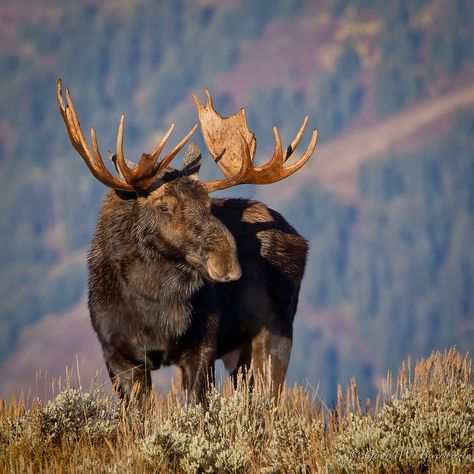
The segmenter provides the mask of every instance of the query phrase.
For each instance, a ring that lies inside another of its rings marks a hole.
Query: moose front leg
[[[206,284],[192,299],[193,310],[193,322],[187,333],[181,341],[181,349],[177,364],[181,368],[182,386],[187,395],[192,402],[207,404],[207,393],[209,389],[215,382],[215,368],[217,337],[220,316],[215,297],[214,289],[210,284]]]
[[[191,401],[205,405],[207,401],[207,393],[209,389],[215,383],[215,369],[214,365],[215,357],[215,349],[207,347],[202,347],[195,350],[191,350],[187,352],[180,366],[182,379],[182,387]]]
[[[104,352],[104,356],[109,375],[114,386],[117,390],[120,397],[128,402],[134,399],[142,402],[150,391],[151,387],[151,380],[150,371],[145,369],[144,365],[134,363],[126,359],[120,354],[116,353]]]

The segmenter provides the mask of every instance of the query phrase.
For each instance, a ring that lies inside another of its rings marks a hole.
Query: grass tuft
[[[286,388],[277,400],[271,398],[263,382],[257,380],[253,392],[242,381],[236,391],[226,384],[221,391],[212,389],[207,408],[185,403],[178,390],[156,397],[144,408],[123,405],[113,396],[97,389],[87,392],[69,386],[45,404],[36,398],[29,406],[22,400],[2,401],[0,408],[0,472],[105,472],[109,473],[200,472],[251,472],[268,473],[295,472],[454,472],[471,472],[474,467],[474,391],[471,360],[452,349],[444,353],[436,352],[426,359],[419,360],[412,371],[409,361],[402,366],[392,394],[390,385],[380,394],[373,408],[368,403],[362,410],[355,380],[350,383],[345,396],[340,388],[336,410],[312,403],[310,395],[302,387]]]

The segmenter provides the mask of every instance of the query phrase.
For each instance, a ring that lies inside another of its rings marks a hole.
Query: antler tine
[[[73,125],[72,121],[68,118],[66,106],[63,99],[62,94],[62,82],[60,78],[57,82],[57,99],[59,106],[61,115],[65,124],[67,133],[75,149],[78,143],[78,139],[75,133],[69,124]]]
[[[104,164],[98,147],[95,135],[95,130],[91,130],[92,145],[94,152],[94,156],[90,151],[81,128],[77,114],[68,87],[66,90],[66,96],[67,104],[65,104],[62,95],[62,82],[59,78],[57,82],[57,98],[61,115],[65,124],[66,130],[70,139],[71,143],[78,153],[83,159],[93,175],[104,184],[115,189],[128,190],[134,190],[131,186],[119,180],[109,173]]]
[[[301,127],[300,128],[295,138],[288,147],[285,151],[284,155],[283,156],[283,162],[284,164],[287,160],[292,154],[296,148],[299,144],[305,132],[309,118],[310,117],[306,116]]]
[[[155,148],[150,155],[151,157],[156,158],[160,155],[164,147],[172,133],[175,127],[175,123],[172,123],[168,130],[164,136],[161,141]]]
[[[173,122],[170,127],[160,142],[150,154],[144,153],[142,154],[138,165],[136,169],[136,174],[142,176],[146,176],[152,172],[157,160],[175,127]]]
[[[107,170],[104,164],[98,147],[94,129],[91,129],[91,136],[94,153],[94,155],[92,155],[85,139],[72,98],[70,94],[69,88],[66,88],[66,96],[68,107],[67,105],[66,112],[69,123],[73,125],[72,130],[78,145],[80,154],[82,152],[87,155],[88,160],[95,170],[95,176],[106,175],[107,178],[115,179]],[[122,185],[121,182],[117,180],[116,184]]]
[[[78,134],[76,128],[76,124],[79,124],[78,120],[74,120],[74,107],[67,89],[66,92],[66,96],[69,97],[67,106],[65,105],[63,100],[62,93],[62,87],[61,80],[58,80],[57,87],[57,96],[60,109],[66,128],[68,134],[72,144],[81,156],[84,152],[87,157],[83,157],[86,161],[90,168],[94,163],[89,163],[86,158],[90,158],[90,154],[87,153],[87,150],[84,150],[82,145]]]
[[[119,169],[127,184],[133,185],[135,178],[135,174],[128,166],[124,157],[123,148],[124,119],[124,115],[122,115],[120,121],[117,135],[116,146],[116,151],[117,161]]]
[[[94,128],[91,128],[91,138],[92,146],[94,153],[95,158],[96,156],[96,163],[103,172],[108,172],[107,168],[106,168],[101,155],[97,141],[95,130]]]
[[[284,168],[285,172],[285,177],[289,176],[299,170],[309,159],[312,155],[315,149],[317,142],[318,134],[318,130],[314,128],[310,142],[304,154],[294,163],[288,167]]]
[[[171,161],[179,152],[189,140],[194,133],[197,127],[197,124],[195,124],[185,137],[180,141],[168,155],[164,158],[163,159],[158,166],[157,172],[158,170],[160,171],[166,168],[167,166]]]
[[[197,128],[197,124],[195,124],[191,130],[187,134],[173,149],[169,154],[165,156],[161,162],[156,166],[151,176],[140,181],[140,185],[144,190],[150,187],[160,174],[162,174],[168,165],[172,160],[179,152],[189,140]],[[161,141],[165,143],[165,138]],[[172,133],[168,130],[169,134]],[[168,139],[165,135],[166,140]]]
[[[92,146],[96,160],[96,163],[99,167],[101,171],[101,176],[105,176],[107,180],[107,183],[101,178],[101,182],[116,189],[131,190],[134,188],[128,187],[128,185],[111,174],[106,167],[103,160],[99,149],[95,132],[95,128],[91,128],[91,136]]]
[[[68,106],[65,111],[65,122],[67,131],[74,148],[82,155],[83,152],[89,159],[89,156],[86,150],[83,150],[74,122],[73,118],[71,114],[71,111]]]
[[[65,106],[62,95],[62,80],[58,78],[56,91],[57,93],[57,99],[61,114],[64,120],[65,117]]]
[[[255,168],[256,172],[261,172],[281,167],[284,162],[284,157],[281,144],[281,139],[278,130],[276,126],[274,126],[273,131],[275,143],[274,151],[271,160],[263,166]]]
[[[68,118],[73,125],[73,130],[75,134],[75,137],[78,143],[90,160],[92,160],[92,156],[89,149],[81,128],[79,120],[70,93],[69,88],[66,88],[66,95],[67,105],[68,105],[66,110]]]

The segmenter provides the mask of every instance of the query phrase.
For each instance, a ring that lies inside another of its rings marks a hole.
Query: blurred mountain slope
[[[55,81],[60,76],[71,89],[84,129],[95,126],[103,152],[113,145],[119,114],[126,114],[125,151],[130,159],[151,148],[172,120],[177,122],[177,137],[197,120],[190,93],[209,86],[219,111],[227,115],[245,105],[250,128],[257,134],[260,160],[270,156],[272,147],[271,125],[277,124],[287,144],[307,113],[320,132],[320,145],[311,163],[288,181],[260,190],[244,187],[226,193],[259,198],[278,209],[310,240],[312,250],[306,276],[289,381],[308,377],[313,384],[320,380],[322,393],[331,397],[338,382],[354,373],[372,390],[380,373],[397,366],[408,353],[420,355],[458,343],[461,350],[473,347],[473,304],[467,289],[473,286],[472,246],[468,244],[473,217],[471,204],[472,114],[461,110],[472,110],[474,69],[473,9],[469,1],[394,1],[389,3],[364,0],[356,5],[342,0],[255,2],[180,1],[100,2],[92,0],[68,5],[51,0],[35,6],[26,1],[4,1],[0,7],[0,181],[2,185],[0,265],[0,359],[5,391],[13,369],[36,359],[31,344],[56,354],[55,360],[70,361],[74,356],[66,351],[90,352],[88,338],[94,337],[90,328],[82,332],[83,345],[51,343],[71,340],[65,329],[55,334],[55,324],[41,326],[46,316],[58,321],[84,296],[86,275],[84,256],[104,190],[93,178],[69,144],[55,104]],[[204,177],[218,176],[217,167],[205,159]],[[81,326],[87,328],[87,317],[82,313]]]
[[[338,194],[345,200],[354,201],[359,193],[357,178],[360,166],[391,152],[395,147],[399,156],[404,157],[403,153],[408,153],[417,149],[424,144],[437,137],[449,128],[454,116],[461,110],[474,108],[474,86],[470,85],[455,90],[438,98],[415,103],[384,120],[378,120],[376,124],[340,134],[334,139],[319,146],[312,166],[308,166],[304,173],[296,174],[292,180],[292,185],[284,187],[278,195],[273,197],[274,204],[292,199],[295,191],[316,179],[331,192]],[[271,198],[272,192],[268,187],[258,189],[258,198],[264,201]]]
[[[423,144],[431,140],[439,124],[452,124],[452,115],[457,109],[474,108],[471,88],[464,88],[436,100],[419,103],[397,113],[371,127],[367,127],[349,137],[344,134],[319,147],[313,163],[301,180],[297,174],[293,179],[298,185],[282,187],[282,193],[272,196],[260,190],[258,194],[264,201],[272,200],[278,206],[295,199],[296,190],[302,190],[314,171],[318,180],[327,191],[343,197],[345,201],[362,203],[358,182],[359,166],[380,155],[374,155],[374,146],[378,153],[386,152],[388,146],[407,151],[407,134],[411,139],[410,151],[418,151]],[[99,370],[101,379],[106,380],[106,371],[103,363],[99,344],[89,322],[85,298],[64,313],[51,316],[23,330],[17,348],[0,369],[1,378],[0,391],[5,397],[18,392],[18,386],[34,388],[38,373],[48,367],[48,377],[57,378],[64,376],[64,360],[74,365],[76,354],[81,366],[81,375],[84,380],[90,380]],[[292,367],[297,367],[290,375],[290,380],[299,380],[307,362],[306,346],[298,341],[299,331],[304,332],[304,338],[310,346],[317,345],[318,339],[323,333],[339,357],[351,358],[351,350],[356,350],[361,364],[373,371],[382,379],[386,367],[378,361],[377,355],[368,345],[347,306],[339,308],[329,306],[316,308],[303,301],[298,312],[296,344],[293,353]],[[154,380],[160,390],[168,387],[167,373]],[[68,259],[52,268],[50,272],[62,272],[60,266],[70,265],[74,254],[68,254]],[[331,167],[335,158],[340,160],[342,155],[348,158],[347,166]],[[368,149],[354,146],[353,139],[372,144]],[[474,331],[474,322],[465,328],[461,332]],[[411,126],[399,128],[393,124],[401,123],[405,124],[408,120]],[[74,259],[84,261],[85,255],[81,251]],[[407,155],[401,154],[397,159],[407,159]],[[380,133],[387,128],[393,133]],[[332,376],[334,383],[338,382],[337,377]],[[323,364],[331,364],[326,359]]]

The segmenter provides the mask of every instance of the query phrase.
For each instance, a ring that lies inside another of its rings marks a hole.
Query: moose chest
[[[174,353],[178,353],[181,342],[190,336],[193,331],[193,326],[199,323],[203,313],[199,309],[203,287],[202,280],[191,274],[181,271],[164,260],[146,261],[142,259],[129,257],[119,261],[116,276],[117,289],[121,299],[120,316],[109,321],[114,326],[112,332],[125,339],[133,351],[142,354],[145,350],[149,356],[153,353],[155,359],[162,359],[164,364],[167,357],[172,357]]]
[[[170,273],[168,263],[160,260],[145,260],[134,255],[128,254],[118,260],[118,277],[120,284],[121,293],[128,303],[132,303],[136,310],[146,313],[159,311],[161,306],[163,306],[172,290],[168,285],[168,281],[172,281],[174,276]]]

